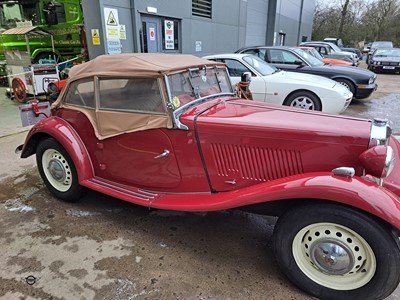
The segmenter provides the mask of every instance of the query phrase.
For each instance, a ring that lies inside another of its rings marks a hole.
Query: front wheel
[[[335,81],[347,88],[353,95],[354,98],[356,95],[355,87],[353,83],[349,80],[341,78],[337,78],[339,79],[335,79]]]
[[[82,192],[82,188],[79,184],[76,169],[72,160],[68,153],[65,150],[57,141],[52,138],[48,138],[40,142],[36,150],[36,157],[38,169],[42,179],[47,187],[53,195],[65,201],[72,202],[77,202],[80,198]]]
[[[289,279],[300,288],[319,298],[326,299],[383,299],[392,293],[400,283],[400,246],[399,239],[390,227],[378,221],[374,218],[355,209],[344,206],[329,203],[321,205],[316,204],[295,207],[280,217],[275,227],[274,236],[274,249],[278,264]]]
[[[322,106],[320,101],[318,97],[312,93],[307,91],[297,91],[287,97],[284,102],[283,105],[289,106],[306,109],[309,110],[315,110],[320,111],[322,110]]]

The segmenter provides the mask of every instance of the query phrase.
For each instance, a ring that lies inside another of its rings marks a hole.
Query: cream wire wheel
[[[72,180],[71,169],[65,157],[60,153],[54,149],[47,149],[42,156],[42,166],[47,179],[54,188],[61,192],[64,192],[70,189],[72,184]]]
[[[317,223],[305,227],[297,233],[293,241],[292,248],[293,257],[301,271],[313,281],[325,287],[336,290],[353,290],[361,287],[367,284],[374,276],[376,269],[376,259],[373,251],[367,242],[358,234],[352,230],[344,226],[332,223]]]

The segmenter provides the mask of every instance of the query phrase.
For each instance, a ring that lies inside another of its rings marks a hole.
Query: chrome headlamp
[[[388,120],[384,119],[374,119],[372,125],[369,146],[367,150],[360,154],[359,158],[361,162],[364,167],[366,175],[370,175],[377,178],[379,184],[382,184],[382,178],[389,176],[393,169],[395,164],[395,153],[392,147],[388,145],[389,141],[392,131]]]
[[[375,118],[373,121],[371,129],[369,144],[369,148],[380,145],[387,145],[392,132],[392,130],[389,122],[387,119],[383,119]]]
[[[379,145],[374,147],[370,148],[362,153],[359,157],[365,169],[366,174],[371,175],[379,179],[387,177],[392,171],[394,167],[395,163],[395,155],[393,150],[391,146]]]

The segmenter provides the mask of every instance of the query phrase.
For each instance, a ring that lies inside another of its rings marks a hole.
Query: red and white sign
[[[149,33],[150,39],[151,41],[155,41],[155,28],[151,27],[149,29]]]
[[[174,49],[174,22],[170,20],[165,20],[164,23],[165,44],[165,49]]]

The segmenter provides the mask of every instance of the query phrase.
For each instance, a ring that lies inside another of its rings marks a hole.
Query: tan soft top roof
[[[125,53],[127,54],[107,55],[101,55],[90,61],[73,67],[70,72],[69,75],[70,80],[83,77],[97,75],[121,75],[126,76],[137,74],[151,76],[156,76],[162,74],[174,73],[175,72],[183,69],[201,67],[205,65],[210,66],[224,66],[223,63],[211,61],[191,55],[177,54],[143,53]]]

